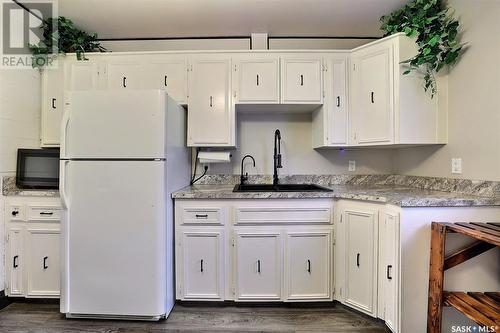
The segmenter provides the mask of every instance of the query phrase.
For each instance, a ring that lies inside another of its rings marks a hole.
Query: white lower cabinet
[[[25,265],[25,259],[23,255],[23,242],[22,238],[23,234],[21,227],[12,227],[7,230],[6,272],[7,294],[10,296],[22,296],[24,291],[23,288],[23,268]]]
[[[377,309],[377,240],[378,212],[360,207],[358,208],[349,208],[344,211],[346,247],[345,271],[346,277],[346,298],[345,302],[361,311],[376,317]]]
[[[280,232],[276,231],[261,233],[242,231],[236,231],[235,252],[235,282],[236,300],[281,300],[282,263],[282,245]]]
[[[286,298],[289,300],[331,300],[331,283],[332,251],[331,230],[326,231],[308,232],[288,232],[286,242]]]
[[[59,254],[60,234],[59,230],[53,229],[33,229],[29,228],[26,233],[27,257],[28,261],[27,268],[27,288],[26,292],[27,296],[59,296],[60,292],[60,258]]]
[[[399,211],[388,206],[379,204],[341,200],[337,203],[338,213],[336,220],[335,262],[335,279],[336,291],[335,298],[346,305],[385,321],[388,327],[395,333],[399,332],[399,310],[400,306],[399,297],[399,255],[400,251],[399,242]]]
[[[176,250],[177,299],[186,300],[280,301],[328,301],[333,299],[333,203],[332,199],[248,200],[175,200]]]
[[[399,209],[388,205],[350,200],[323,199],[240,199],[236,200],[216,199],[199,200],[187,199],[175,199],[177,296],[181,300],[231,300],[240,302],[251,301],[315,302],[337,300],[346,305],[371,316],[385,320],[389,328],[396,333],[400,331]]]
[[[10,297],[45,298],[58,298],[60,294],[60,227],[59,220],[60,203],[59,198],[39,197],[6,197],[5,203],[6,253],[5,267],[6,279],[6,294]]]
[[[178,258],[183,264],[178,266],[180,269],[177,275],[178,293],[178,297],[187,300],[197,299],[200,300],[224,300],[223,239],[222,231],[212,231],[186,230],[177,234],[182,238],[178,244]]]
[[[386,211],[383,215],[380,225],[379,235],[380,235],[379,259],[380,265],[379,274],[380,278],[379,285],[379,303],[383,308],[381,315],[392,332],[399,332],[399,326],[399,261],[399,213],[391,211]]]

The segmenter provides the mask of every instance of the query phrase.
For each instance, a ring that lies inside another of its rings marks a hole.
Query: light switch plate
[[[349,160],[349,162],[348,171],[353,172],[351,171],[355,171],[356,168],[356,164],[355,160]]]
[[[461,174],[462,172],[462,159],[460,158],[452,158],[451,165],[452,170],[452,174]]]

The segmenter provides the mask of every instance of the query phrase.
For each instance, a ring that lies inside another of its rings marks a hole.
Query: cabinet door
[[[140,88],[141,82],[141,65],[133,63],[108,63],[106,71],[107,71],[107,89],[136,89]]]
[[[287,234],[286,273],[287,288],[286,297],[289,300],[331,300],[331,231],[325,231],[323,232],[291,232]]]
[[[279,103],[279,58],[274,59],[261,59],[241,60],[236,64],[234,81],[237,86],[236,97],[236,103],[243,104],[254,104],[258,103],[267,104],[274,104]]]
[[[221,232],[189,231],[182,231],[181,242],[180,257],[178,257],[178,268],[179,272],[177,282],[180,293],[179,298],[187,300],[193,299],[212,300],[223,300],[224,296],[223,253],[223,241]]]
[[[188,121],[188,146],[235,146],[234,135],[235,125],[234,108],[231,104],[230,86],[231,87],[230,59],[216,59],[197,59],[193,61],[189,74]]]
[[[355,112],[355,141],[359,144],[387,144],[393,142],[394,123],[393,100],[393,79],[392,74],[393,70],[392,65],[393,58],[392,49],[392,44],[388,45],[385,44],[373,50],[361,50],[364,52],[356,57],[354,73],[355,78],[353,89],[358,89],[354,97],[356,105]]]
[[[384,311],[383,315],[386,323],[392,332],[398,332],[399,320],[399,287],[398,289],[399,281],[399,218],[397,213],[393,212],[385,212],[383,223],[381,220],[380,229],[381,240],[380,249],[380,276],[383,293],[379,293],[383,299]]]
[[[236,251],[235,258],[236,262],[235,266],[236,272],[236,300],[281,300],[281,294],[282,248],[280,233],[256,233],[236,232]]]
[[[22,237],[23,233],[21,228],[10,228],[8,231],[8,242],[6,260],[6,272],[7,292],[8,296],[23,296],[24,291],[23,284],[23,270],[25,266],[25,257],[23,251],[23,241]]]
[[[322,73],[322,60],[318,58],[319,59],[282,59],[282,78],[281,82],[282,88],[282,103],[289,104],[319,104],[323,103]]]
[[[100,88],[99,80],[100,74],[100,65],[93,61],[71,61],[66,64],[66,68],[65,87],[66,90],[92,90]]]
[[[55,147],[59,146],[60,138],[60,126],[63,110],[63,106],[64,78],[62,65],[58,69],[45,69],[42,73],[42,105],[41,128],[41,147]]]
[[[146,65],[142,74],[142,80],[141,87],[148,89],[165,89],[170,96],[179,104],[187,104],[187,63],[185,59],[174,59],[170,60],[166,59],[167,60],[161,60],[155,61]]]
[[[346,276],[345,280],[346,286],[346,296],[345,303],[361,311],[376,317],[377,305],[377,236],[378,213],[374,211],[366,209],[349,209],[344,212],[345,223],[346,255]]]
[[[327,73],[330,77],[332,84],[331,91],[326,94],[329,96],[328,106],[329,113],[330,145],[348,145],[348,131],[349,125],[348,108],[348,104],[346,90],[346,59],[335,59],[330,61],[328,68],[331,69]]]
[[[33,296],[37,297],[41,296],[48,297],[52,296],[56,297],[60,295],[60,262],[59,251],[60,245],[59,238],[60,230],[44,229],[28,229],[26,244],[28,260],[27,269],[27,296]]]

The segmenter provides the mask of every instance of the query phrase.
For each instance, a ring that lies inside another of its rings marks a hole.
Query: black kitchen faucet
[[[279,130],[280,129],[276,129],[274,139],[274,154],[273,158],[274,162],[273,185],[278,185],[279,181],[277,170],[278,168],[282,168],[281,159],[280,146],[281,138],[281,134]]]

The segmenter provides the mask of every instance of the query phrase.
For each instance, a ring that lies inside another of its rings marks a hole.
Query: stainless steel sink
[[[313,184],[279,184],[275,185],[271,184],[238,184],[234,187],[233,192],[331,192],[332,190],[328,188],[319,185]]]

